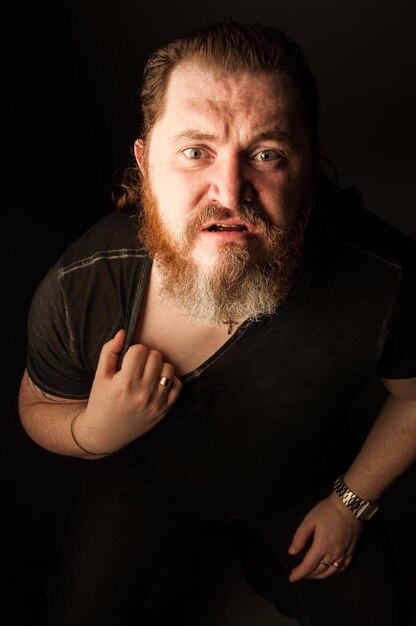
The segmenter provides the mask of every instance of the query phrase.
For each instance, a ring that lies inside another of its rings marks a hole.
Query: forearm
[[[89,393],[88,403],[69,400],[44,394],[29,378],[26,372],[23,378],[19,396],[19,412],[23,426],[30,437],[39,445],[55,453],[89,459],[98,459],[118,451],[156,426],[168,413],[181,394],[182,382],[175,375],[173,365],[163,361],[161,353],[136,343],[127,350],[121,368],[117,366],[120,353],[124,344],[125,333],[121,330],[103,346],[92,386]],[[169,387],[161,384],[163,377],[171,382]]]
[[[76,442],[73,436],[71,426],[74,416],[88,405],[83,401],[74,401],[42,396],[32,384],[26,373],[22,380],[19,396],[19,414],[22,425],[29,437],[41,447],[57,454],[88,459],[99,459],[101,455],[92,455],[83,451]],[[78,416],[81,422],[82,414]]]
[[[389,394],[357,457],[345,474],[345,481],[349,488],[363,499],[371,501],[377,501],[394,480],[406,470],[416,459],[416,399],[394,396]]]

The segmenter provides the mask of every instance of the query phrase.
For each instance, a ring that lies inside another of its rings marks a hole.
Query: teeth
[[[210,227],[209,230],[214,231],[227,231],[225,230],[232,231],[244,231],[248,229],[243,225],[235,224],[225,224],[219,223]]]

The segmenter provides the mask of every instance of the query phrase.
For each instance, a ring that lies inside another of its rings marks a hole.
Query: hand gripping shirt
[[[250,515],[275,510],[288,504],[324,476],[335,479],[345,446],[349,407],[369,380],[375,377],[407,378],[416,376],[416,242],[339,194],[315,221],[302,269],[287,298],[274,315],[243,324],[218,351],[199,367],[183,376],[183,390],[177,403],[157,426],[113,456],[138,467],[180,505],[200,511],[218,510],[227,514]],[[137,237],[137,220],[115,211],[102,219],[72,244],[47,274],[34,294],[29,314],[27,367],[30,378],[45,392],[64,398],[88,399],[102,345],[122,327],[127,330],[126,349],[133,342],[151,264]]]

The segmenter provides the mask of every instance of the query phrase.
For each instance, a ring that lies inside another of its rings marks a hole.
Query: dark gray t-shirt
[[[216,354],[183,377],[184,387],[177,404],[154,429],[117,453],[115,457],[138,467],[184,507],[248,515],[266,512],[283,506],[325,476],[332,481],[338,468],[345,469],[342,453],[349,407],[368,381],[374,377],[401,378],[416,377],[416,243],[363,209],[335,202],[333,210],[324,213],[316,220],[303,267],[287,299],[275,315],[242,326]],[[87,399],[102,345],[122,327],[127,329],[127,347],[133,340],[151,262],[136,238],[136,219],[115,212],[102,219],[69,247],[37,288],[29,313],[27,366],[30,377],[44,391],[65,398]]]

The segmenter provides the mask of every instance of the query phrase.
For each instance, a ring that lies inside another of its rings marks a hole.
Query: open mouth
[[[248,231],[247,227],[243,224],[225,223],[215,223],[205,230],[209,232],[241,232]]]

